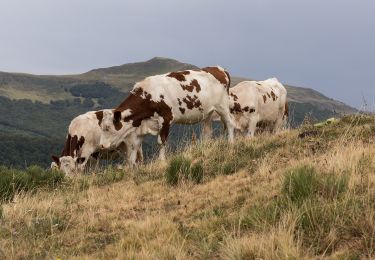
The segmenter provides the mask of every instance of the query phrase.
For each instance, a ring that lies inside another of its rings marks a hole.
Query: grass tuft
[[[31,166],[24,170],[19,170],[6,167],[0,165],[0,200],[5,201],[12,200],[15,194],[22,191],[35,191],[36,188],[55,188],[59,185],[64,181],[64,175],[62,172],[54,170],[45,170],[38,166]]]
[[[314,168],[309,166],[303,166],[293,170],[287,173],[284,179],[283,186],[282,190],[284,195],[288,198],[293,202],[299,204],[313,195],[318,189],[318,181],[316,176],[316,172]]]

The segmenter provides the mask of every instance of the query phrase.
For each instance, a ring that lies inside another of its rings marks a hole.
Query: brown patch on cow
[[[238,100],[238,98],[235,94],[231,93],[230,92],[230,96],[233,97],[233,100],[236,101]]]
[[[160,132],[160,136],[163,143],[165,143],[169,133],[170,124],[173,119],[172,109],[166,104],[164,100],[156,101],[151,100],[152,97],[151,94],[144,94],[143,88],[137,88],[130,92],[129,96],[115,109],[115,112],[121,112],[129,109],[132,113],[121,120],[125,122],[133,121],[132,122],[133,127],[138,127],[141,125],[142,121],[151,117],[156,113],[164,119]],[[116,117],[114,121],[121,123]]]
[[[151,94],[146,91],[144,91],[144,95],[146,99],[151,99],[152,98]]]
[[[258,82],[255,83],[260,86],[262,85],[262,84]]]
[[[115,127],[115,130],[119,131],[122,127],[121,119],[122,115],[121,117],[121,111],[116,111],[116,110],[112,113],[114,113],[114,118],[113,123]]]
[[[268,92],[267,94],[268,98],[271,98],[271,96]]]
[[[61,164],[60,163],[59,157],[54,155],[51,156],[53,160],[58,166],[59,168]]]
[[[181,84],[182,89],[186,90],[190,92],[194,92],[193,91],[195,88],[196,92],[200,92],[201,88],[201,87],[197,80],[195,79],[194,79],[189,83],[191,84],[187,85]]]
[[[188,95],[184,98],[183,97],[183,101],[186,105],[188,109],[192,110],[194,108],[200,108],[202,104],[201,103],[197,96],[195,94],[194,97],[192,97]]]
[[[65,156],[69,156],[73,157],[78,155],[78,151],[80,150],[83,145],[85,141],[85,139],[82,135],[78,140],[78,136],[74,134],[73,138],[69,133],[66,141],[61,157]]]
[[[288,102],[285,103],[285,108],[283,116],[283,120],[289,116],[289,111]]]
[[[103,111],[99,111],[95,112],[95,113],[98,120],[98,124],[100,127],[103,117]]]
[[[224,71],[227,76],[228,80],[227,86],[228,90],[228,92],[231,85],[231,78],[229,72],[225,70],[226,71]]]
[[[247,112],[251,113],[255,112],[255,109],[248,106],[241,108],[241,105],[239,103],[235,102],[233,107],[229,109],[232,114],[239,114],[245,112]]]
[[[276,94],[272,91],[271,90],[271,94],[273,101],[276,101],[278,99],[278,95],[277,97]]]
[[[267,97],[266,95],[263,95],[263,99],[264,103],[266,103]]]
[[[178,100],[178,103],[181,107],[182,103],[180,98],[176,99]]]
[[[160,95],[160,98],[163,99],[164,99],[164,95]]]
[[[242,113],[242,109],[240,104],[236,102],[235,102],[233,107],[231,108],[230,109],[230,113],[235,114]]]
[[[99,156],[99,152],[95,152],[91,154],[92,157],[97,160]]]
[[[228,72],[218,69],[220,68],[214,67],[205,67],[207,68],[202,68],[202,70],[210,74],[216,78],[219,82],[225,86],[229,94],[230,80],[230,76]]]
[[[185,108],[179,107],[179,109],[183,115],[185,112]]]
[[[121,121],[116,121],[114,122],[115,130],[118,131],[122,128],[122,125]]]
[[[171,77],[176,79],[177,80],[183,82],[181,81],[186,81],[185,75],[191,74],[190,73],[190,71],[180,71],[176,72],[170,72],[167,76],[167,77]]]

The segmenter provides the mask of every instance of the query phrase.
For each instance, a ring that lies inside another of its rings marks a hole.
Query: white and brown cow
[[[111,150],[101,150],[99,144],[102,130],[100,126],[103,118],[103,114],[108,110],[102,110],[100,111],[91,111],[76,117],[70,123],[66,140],[65,145],[60,157],[52,156],[53,161],[51,165],[52,169],[56,167],[64,172],[65,174],[70,175],[78,171],[83,171],[87,163],[90,159],[107,158],[117,158],[118,156],[117,151]],[[118,154],[125,155],[126,151],[126,145],[123,143],[116,148],[122,151]],[[143,160],[141,145],[139,148],[137,155],[139,160]]]
[[[230,110],[235,119],[236,128],[249,136],[254,136],[257,126],[263,127],[268,126],[273,133],[277,133],[285,123],[288,116],[287,91],[283,85],[275,78],[271,78],[263,81],[245,81],[241,82],[229,90],[230,92]]]
[[[171,124],[191,124],[204,121],[205,125],[211,124],[210,118],[212,113],[216,111],[220,116],[228,131],[228,138],[232,143],[233,137],[234,122],[229,110],[229,95],[230,78],[229,73],[222,68],[218,66],[216,67],[209,67],[197,70],[190,70],[174,72],[148,77],[140,82],[136,83],[129,95],[114,111],[105,111],[102,124],[102,134],[100,144],[105,148],[117,147],[122,142],[126,141],[127,136],[142,124],[146,129],[142,132],[149,131],[159,135],[158,142],[161,146],[159,158],[165,160],[165,145]],[[131,165],[135,163],[135,154],[137,145],[142,141],[138,138],[128,139],[127,146],[132,147]],[[204,130],[209,128],[204,126],[203,133],[207,135],[211,134]]]

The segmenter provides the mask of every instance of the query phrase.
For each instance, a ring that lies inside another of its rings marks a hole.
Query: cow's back
[[[172,122],[177,123],[193,123],[198,122],[205,118],[210,112],[214,110],[215,105],[220,104],[223,99],[227,99],[228,95],[228,89],[230,80],[229,75],[224,69],[220,68],[223,75],[218,76],[204,70],[189,70],[169,73],[148,77],[142,81],[137,83],[132,91],[133,93],[140,94],[143,98],[151,100],[155,106],[161,106],[156,109],[162,110],[164,103],[171,111]],[[135,110],[139,108],[132,108]]]
[[[101,134],[101,129],[99,124],[101,120],[98,120],[97,111],[90,111],[86,113],[78,116],[74,118],[69,125],[67,141],[68,143],[70,137],[70,145],[75,147],[76,150],[90,146],[90,148],[94,149],[98,148]],[[65,156],[68,155],[72,156],[72,154],[64,154]],[[76,141],[79,144],[75,144]]]
[[[72,120],[69,126],[69,134],[74,135],[80,136],[84,136],[85,138],[90,139],[94,138],[95,139],[100,138],[101,130],[98,119],[96,115],[96,111],[90,111],[86,113],[78,116]]]
[[[258,104],[260,117],[262,121],[276,121],[279,117],[283,115],[285,108],[286,100],[287,96],[287,92],[284,86],[276,79],[272,78],[264,81],[259,81],[251,83],[256,87],[257,91]]]

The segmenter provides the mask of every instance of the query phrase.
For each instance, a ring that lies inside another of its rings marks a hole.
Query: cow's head
[[[131,131],[136,129],[128,122],[125,122],[121,119],[130,114],[129,110],[122,112],[114,110],[115,111],[109,110],[105,110],[103,113],[103,117],[102,121],[101,126],[102,131],[99,144],[102,149],[114,149],[120,146],[124,141]]]
[[[60,158],[56,156],[52,156],[53,161],[51,164],[51,169],[58,169],[62,171],[65,175],[73,175],[76,171],[77,170],[76,163],[73,157],[69,156],[65,156],[61,157]]]

